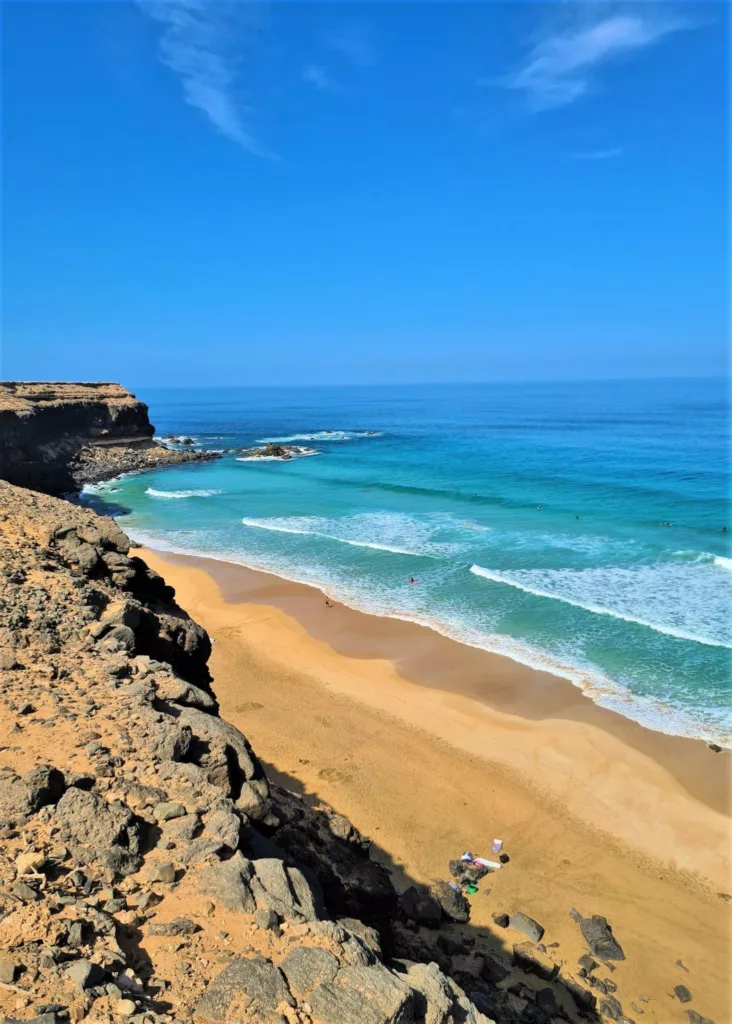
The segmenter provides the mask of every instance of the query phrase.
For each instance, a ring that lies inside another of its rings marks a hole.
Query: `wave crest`
[[[509,586],[529,594],[642,626],[672,637],[716,647],[732,648],[729,618],[731,593],[725,594],[719,580],[701,579],[699,566],[691,564],[675,566],[671,562],[625,568],[611,567],[577,569],[520,570],[497,571],[473,563],[470,573],[496,583]],[[680,597],[688,593],[692,599],[686,604]],[[719,575],[711,565],[709,570]]]
[[[184,499],[192,497],[208,497],[223,493],[221,489],[198,489],[171,491],[158,490],[150,487],[147,487],[145,493],[149,496],[162,499]]]

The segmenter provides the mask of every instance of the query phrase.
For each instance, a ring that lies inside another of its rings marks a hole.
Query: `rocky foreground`
[[[0,482],[0,663],[2,716],[0,750],[0,1010],[11,1020],[255,1021],[379,1024],[413,1022],[483,1024],[488,1020],[436,963],[386,962],[382,936],[394,944],[397,899],[386,872],[368,859],[368,841],[333,812],[313,810],[288,792],[271,786],[244,736],[219,717],[206,664],[210,649],[209,637],[175,605],[172,589],[130,553],[129,541],[113,521],[55,499]]]
[[[84,484],[109,479],[122,473],[155,468],[218,457],[216,453],[167,448],[153,441],[154,428],[149,422],[147,406],[120,385],[111,383],[60,383],[4,382],[0,384],[0,477],[16,484],[59,495],[80,489]]]
[[[64,501],[0,481],[0,1019],[61,1024],[66,1021],[195,1022],[199,1024],[547,1024],[601,1020],[637,1024],[644,1007],[622,1004],[612,974],[624,951],[604,918],[573,914],[589,952],[571,965],[537,922],[521,913],[492,915],[507,937],[506,948],[470,926],[468,894],[476,893],[489,867],[477,860],[454,860],[430,887],[412,885],[398,896],[387,870],[370,858],[371,843],[344,818],[270,783],[244,735],[220,718],[207,662],[211,651],[208,635],[176,605],[172,588],[130,551],[130,542],[114,521]],[[89,406],[83,385],[69,385],[68,419],[55,421],[59,385],[6,386],[0,426],[10,424],[2,474],[37,477],[49,489],[111,464],[99,437],[150,439],[146,407],[118,386],[97,385]],[[89,462],[78,444],[81,428],[98,431]],[[693,996],[679,984],[672,994],[683,1005]],[[712,1024],[689,1008],[689,1024]],[[111,445],[123,460],[136,448]]]

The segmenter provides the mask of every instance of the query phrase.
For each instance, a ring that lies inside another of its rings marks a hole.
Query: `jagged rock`
[[[565,988],[579,1010],[590,1012],[594,1010],[597,1004],[597,1000],[593,993],[584,988],[571,979],[565,979],[563,983]]]
[[[258,1014],[260,1018],[265,1020],[283,1004],[294,1007],[294,1002],[280,970],[272,963],[262,958],[237,960],[225,968],[216,978],[195,1006],[193,1013],[194,1019],[199,1021],[224,1022],[241,1017],[244,1009],[251,1015]]]
[[[323,1024],[411,1024],[413,1017],[414,995],[409,987],[379,962],[369,967],[346,967],[339,970],[333,982],[323,983],[311,993],[308,999],[314,1018]]]
[[[167,923],[157,922],[150,924],[148,930],[148,934],[152,936],[185,936],[194,934],[200,930],[200,926],[189,919],[182,917],[178,917]]]
[[[280,968],[286,977],[290,990],[297,999],[301,1000],[320,984],[332,981],[339,968],[338,960],[331,953],[317,947],[299,947],[292,950],[280,964]]]
[[[414,1017],[425,1024],[451,1024],[455,1019],[453,993],[447,979],[435,963],[425,964],[412,963],[407,967],[406,982],[414,992]]]
[[[544,932],[544,928],[534,920],[522,912],[518,912],[509,916],[509,925],[514,929],[520,931],[528,937],[531,941],[536,943],[540,942]]]
[[[274,931],[279,928],[279,919],[277,914],[271,909],[265,908],[257,911],[254,915],[254,921],[257,926],[265,930]]]
[[[186,815],[186,809],[181,803],[175,802],[163,802],[157,804],[153,809],[153,815],[158,822],[166,822]]]
[[[449,883],[440,880],[430,887],[430,893],[440,906],[444,915],[450,920],[460,923],[465,923],[469,920],[470,912],[470,904],[462,893],[453,889]]]
[[[228,911],[253,913],[257,908],[249,883],[253,873],[252,862],[243,857],[242,852],[237,852],[230,859],[203,871],[199,879],[199,888],[202,893],[210,896],[221,906]]]
[[[197,814],[185,814],[183,816],[166,821],[164,825],[163,832],[164,836],[184,845],[189,844],[194,838],[201,828],[201,821]]]
[[[14,774],[0,779],[0,820],[10,823],[23,821],[42,807],[56,803],[63,794],[65,788],[64,775],[56,769],[46,765],[33,768],[21,778]]]
[[[0,981],[4,984],[11,984],[15,981],[18,971],[18,965],[12,960],[5,958],[0,958]]]
[[[677,999],[682,1003],[686,1003],[692,1000],[692,996],[688,988],[683,985],[677,985],[674,989],[674,993]]]
[[[170,884],[176,881],[176,873],[174,865],[170,862],[162,862],[153,866],[149,876],[151,882],[158,882]]]
[[[202,689],[176,676],[167,674],[156,677],[155,684],[158,696],[163,699],[172,703],[196,708],[214,714],[217,710],[217,703],[211,695]]]
[[[480,969],[480,976],[485,980],[492,983],[497,983],[505,979],[510,972],[493,957],[487,954],[483,958]]]
[[[83,991],[94,987],[102,982],[105,976],[105,971],[99,965],[87,960],[78,960],[65,970],[66,975],[76,986],[79,991]]]
[[[238,849],[241,829],[241,820],[232,810],[221,808],[209,815],[205,822],[204,831],[205,838],[219,844],[218,849],[233,852]]]
[[[620,945],[615,938],[607,921],[604,917],[597,915],[580,920],[580,928],[592,955],[603,961],[613,960],[621,961],[626,958]]]
[[[619,1001],[613,995],[606,995],[600,1000],[599,1007],[599,1012],[603,1015],[613,1020],[620,1020],[623,1014],[622,1007]]]
[[[411,886],[401,894],[399,902],[400,907],[405,916],[417,923],[432,927],[438,927],[442,916],[442,909],[440,904],[426,889],[416,886]]]
[[[715,1024],[715,1022],[708,1018],[704,1017],[696,1011],[692,1009],[686,1011],[688,1018],[690,1024]]]
[[[271,909],[287,920],[297,916],[313,921],[321,915],[322,897],[311,886],[301,871],[296,868],[286,868],[282,861],[274,858],[261,858],[251,862],[255,876],[250,880],[250,886],[258,907]]]
[[[128,874],[138,869],[140,862],[139,851],[140,841],[139,826],[130,811],[120,803],[109,805],[99,795],[76,788],[69,788],[57,803],[53,818],[60,829],[62,838],[74,846],[78,858],[97,860],[120,874]]]

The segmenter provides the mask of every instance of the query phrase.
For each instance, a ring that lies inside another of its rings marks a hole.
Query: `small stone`
[[[497,926],[501,928],[508,928],[510,919],[508,914],[504,913],[492,913],[492,919]]]
[[[674,987],[674,994],[681,1003],[686,1003],[692,1000],[692,995],[686,986],[681,984]]]
[[[151,881],[156,882],[160,882],[168,884],[175,882],[176,874],[174,866],[171,862],[161,862],[154,867],[150,876]]]
[[[79,960],[66,969],[66,975],[70,980],[74,982],[79,991],[95,987],[102,981],[105,973],[99,965],[87,960]]]
[[[166,923],[154,923],[149,926],[149,934],[152,936],[182,936],[194,934],[200,930],[200,926],[189,919],[182,917],[178,917]]]
[[[271,931],[278,929],[279,921],[277,913],[273,910],[266,908],[257,911],[254,916],[254,921],[260,928]]]
[[[164,822],[185,816],[187,812],[185,807],[181,803],[175,802],[163,802],[157,804],[153,809],[153,815],[157,821]]]
[[[135,1002],[131,999],[123,998],[114,1003],[114,1012],[126,1016],[130,1016],[136,1012],[137,1006]]]
[[[0,982],[7,984],[11,984],[15,981],[18,971],[18,967],[12,960],[6,959],[0,959]]]

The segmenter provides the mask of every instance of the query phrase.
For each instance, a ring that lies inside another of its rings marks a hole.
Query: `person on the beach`
[[[325,606],[329,608],[334,606],[331,603],[328,598],[326,598],[325,601]]]

